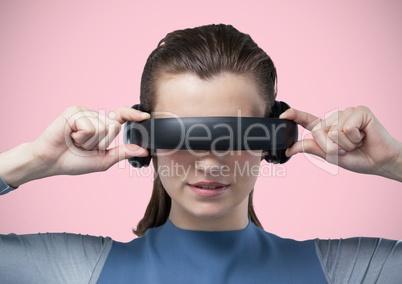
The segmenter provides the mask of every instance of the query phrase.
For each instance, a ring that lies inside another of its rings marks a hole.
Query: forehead
[[[185,73],[186,74],[163,74],[158,81],[156,91],[155,117],[163,117],[163,114],[158,114],[158,112],[171,112],[180,117],[203,116],[263,116],[265,111],[265,104],[262,99],[257,85],[252,77],[244,75],[240,75],[228,73],[223,73],[206,80],[201,79],[194,75]]]

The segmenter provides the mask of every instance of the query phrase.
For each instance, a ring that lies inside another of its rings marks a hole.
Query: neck
[[[225,214],[214,216],[199,216],[185,212],[181,209],[179,205],[172,201],[172,205],[169,217],[170,220],[176,227],[187,230],[206,231],[227,231],[240,230],[246,228],[249,222],[248,213],[248,197],[244,201],[235,208]]]

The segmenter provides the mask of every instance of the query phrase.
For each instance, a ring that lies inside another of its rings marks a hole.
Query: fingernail
[[[338,151],[338,155],[340,155],[341,156],[346,154],[347,153],[346,150],[343,149],[339,149]]]
[[[145,149],[137,145],[133,144],[125,144],[127,150],[129,155],[136,155],[134,156],[145,154],[143,153],[147,152],[147,149]]]
[[[141,115],[142,118],[146,119],[150,118],[150,114],[145,112],[142,112]]]
[[[130,151],[137,151],[141,148],[137,145],[133,144],[125,144],[127,150],[128,149]]]

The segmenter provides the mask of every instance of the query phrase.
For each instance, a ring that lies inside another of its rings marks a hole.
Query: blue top
[[[301,242],[289,239],[283,239],[262,230],[250,222],[245,229],[233,231],[211,232],[186,230],[175,227],[169,219],[164,225],[148,230],[144,237],[136,239],[128,243],[122,243],[114,242],[97,283],[220,283],[327,283],[323,270],[317,256],[314,241],[305,241]]]
[[[402,283],[402,241],[379,238],[354,238],[330,240],[299,241],[284,239],[261,230],[251,223],[243,230],[224,232],[207,232],[183,230],[176,227],[169,220],[163,226],[148,230],[145,236],[128,243],[115,242],[110,238],[64,233],[54,233],[19,235],[0,235],[0,283],[38,283],[42,284],[65,283],[89,284],[100,283],[244,283],[325,283],[324,277],[330,284],[359,283]],[[0,195],[13,190],[0,178]]]

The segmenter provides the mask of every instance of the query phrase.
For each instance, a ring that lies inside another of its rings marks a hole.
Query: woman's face
[[[234,151],[218,152],[207,151],[169,150],[157,150],[158,168],[157,170],[162,183],[172,200],[171,212],[169,217],[174,224],[180,227],[188,229],[217,230],[227,230],[244,228],[248,223],[248,197],[255,184],[261,159],[261,152]],[[181,117],[224,116],[252,116],[263,117],[265,110],[265,104],[261,98],[256,84],[252,78],[245,75],[237,75],[224,73],[207,80],[202,80],[192,74],[178,74],[174,75],[166,74],[158,81],[157,90],[157,100],[154,112],[155,118],[168,117],[174,115]]]

